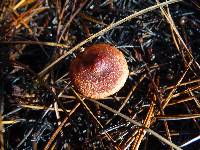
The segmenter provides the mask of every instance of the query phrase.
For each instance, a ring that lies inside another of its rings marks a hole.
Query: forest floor
[[[24,149],[28,150],[47,149],[66,149],[70,150],[81,149],[124,149],[140,150],[171,149],[199,150],[200,144],[200,46],[200,0],[86,0],[1,0],[0,5],[0,132],[0,149]],[[69,64],[84,48],[96,43],[106,43],[117,47],[124,55],[127,61],[130,73],[124,87],[118,92],[111,96],[97,100],[87,98],[78,93],[71,83],[69,76]]]

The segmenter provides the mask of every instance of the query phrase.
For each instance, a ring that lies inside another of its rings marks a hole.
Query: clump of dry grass
[[[111,149],[196,149],[200,147],[199,136],[200,130],[199,119],[200,115],[199,90],[199,60],[200,21],[199,17],[200,5],[198,1],[192,0],[191,2],[178,0],[160,1],[142,1],[122,0],[114,1],[110,0],[104,1],[80,0],[69,1],[55,0],[56,1],[32,0],[7,1],[3,0],[0,4],[1,11],[0,18],[0,33],[1,37],[0,48],[1,89],[0,114],[0,144],[1,149]],[[98,101],[86,98],[75,91],[69,80],[68,73],[68,67],[71,61],[80,52],[82,47],[101,42],[115,45],[123,52],[128,62],[130,73],[128,80],[122,90],[110,97]]]

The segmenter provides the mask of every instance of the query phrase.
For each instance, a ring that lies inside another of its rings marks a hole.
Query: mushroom
[[[71,63],[69,69],[70,78],[75,88],[82,94],[87,97],[95,99],[100,99],[112,95],[120,90],[124,85],[128,77],[129,73],[128,66],[126,60],[121,51],[114,47],[107,44],[95,44],[91,46],[86,48],[85,48],[84,52],[77,56]]]

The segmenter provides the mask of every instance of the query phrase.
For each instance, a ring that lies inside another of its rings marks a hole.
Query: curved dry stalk
[[[72,53],[76,50],[78,49],[85,44],[97,37],[104,34],[110,30],[120,25],[121,24],[126,22],[130,20],[146,13],[154,10],[160,7],[171,4],[182,1],[183,0],[172,0],[158,4],[155,5],[142,10],[126,17],[116,22],[111,24],[107,27],[96,33],[85,40],[81,42],[77,45],[65,53],[57,59],[54,61],[44,69],[40,72],[38,73],[38,77],[40,77],[42,76],[50,69],[63,59],[67,56]]]
[[[108,110],[109,111],[114,113],[115,114],[116,114],[121,117],[135,125],[140,126],[138,127],[142,127],[146,130],[144,131],[146,131],[154,136],[163,142],[177,150],[182,150],[181,148],[176,145],[160,135],[154,131],[148,128],[143,127],[144,126],[140,123],[121,113],[115,110],[110,107],[99,102],[94,100],[88,100],[90,101],[96,104],[97,104],[102,107]]]

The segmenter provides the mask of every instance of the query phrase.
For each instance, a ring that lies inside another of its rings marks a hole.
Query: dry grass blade
[[[146,13],[154,10],[160,7],[171,4],[182,1],[183,0],[169,0],[171,1],[164,2],[147,8],[133,14],[112,24],[111,24],[107,27],[91,36],[74,47],[64,54],[54,61],[48,66],[40,72],[38,74],[39,77],[43,76],[46,72],[59,62],[67,56],[72,53],[79,48],[90,41],[99,36],[104,34],[110,30],[116,27],[121,24],[131,20],[132,19],[137,17]]]
[[[0,121],[0,124],[5,125],[15,124],[20,122],[21,121],[15,120],[8,120],[10,121],[6,120],[2,120],[4,121]]]
[[[25,7],[24,6],[32,3],[38,0],[22,0],[20,1],[15,5],[13,9],[15,10],[21,7]]]
[[[55,111],[55,109],[51,107],[49,108],[45,106],[41,106],[29,105],[20,105],[21,107],[26,108],[37,110],[44,110],[49,109],[51,111]],[[62,112],[64,111],[60,108],[59,107],[58,111]],[[70,112],[70,110],[65,109],[66,112]]]
[[[200,118],[200,114],[181,114],[179,115],[170,115],[160,116],[162,115],[155,116],[156,119],[163,120],[182,120],[189,119]]]

